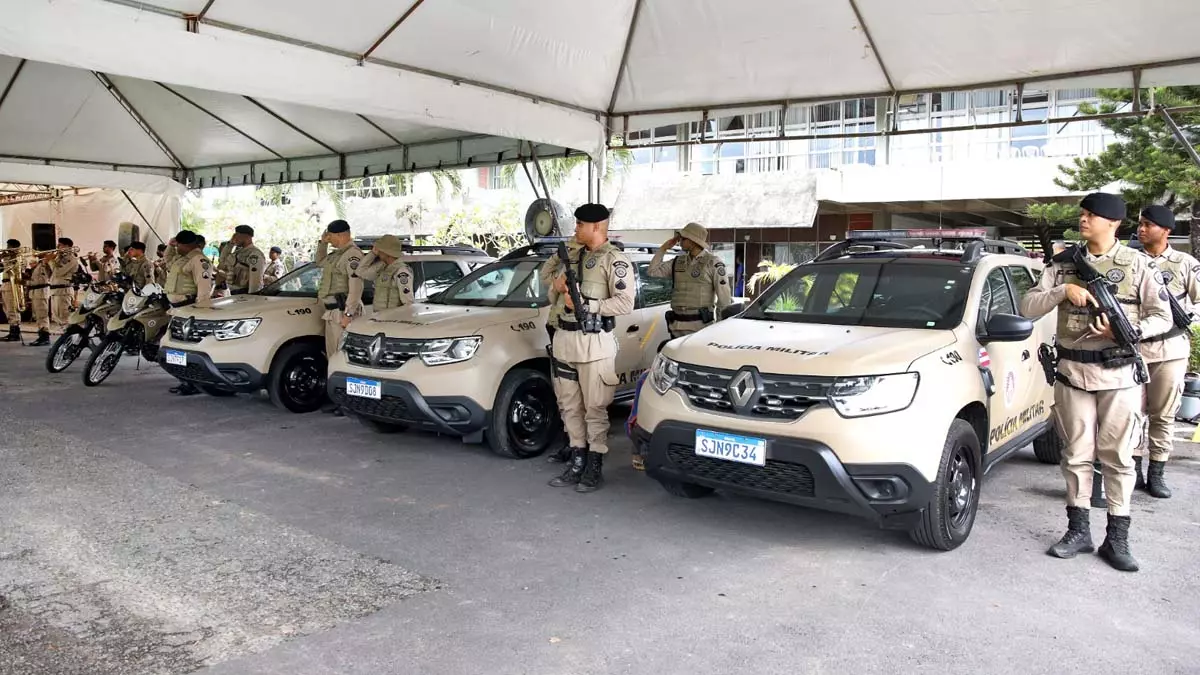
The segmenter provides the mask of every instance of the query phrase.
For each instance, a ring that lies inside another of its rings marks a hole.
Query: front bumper
[[[659,423],[652,434],[637,426],[633,430],[633,439],[645,457],[647,474],[655,479],[692,483],[759,498],[863,517],[886,529],[909,530],[916,526],[924,509],[928,507],[935,487],[909,464],[848,465],[841,462],[831,448],[821,443],[805,439],[753,434],[767,440],[766,466],[762,467],[694,455],[694,442],[697,426],[665,419]],[[706,430],[746,435],[744,431],[707,426]],[[893,493],[886,496],[880,490],[889,486]]]
[[[328,395],[334,403],[351,413],[368,419],[395,424],[400,424],[445,434],[467,436],[484,430],[489,424],[490,412],[471,399],[463,396],[424,396],[415,385],[407,381],[376,378],[381,384],[381,400],[346,395],[347,372],[334,372],[329,375],[327,381]]]
[[[217,386],[228,390],[246,393],[255,392],[265,387],[265,376],[250,365],[238,363],[215,363],[209,355],[203,352],[191,351],[171,346],[163,346],[159,348],[157,361],[163,370],[180,380],[197,384]],[[167,350],[187,353],[187,366],[180,366],[166,363],[166,354]]]

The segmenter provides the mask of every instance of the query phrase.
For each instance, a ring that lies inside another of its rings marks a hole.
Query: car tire
[[[977,512],[981,488],[981,471],[979,466],[980,442],[974,429],[966,420],[956,419],[951,423],[941,456],[933,497],[922,513],[920,523],[910,533],[911,539],[924,546],[943,551],[954,550],[969,537]]]
[[[516,368],[507,373],[502,381],[494,403],[492,417],[486,432],[487,442],[492,451],[501,456],[516,459],[527,459],[540,455],[562,441],[562,423],[553,387],[549,375],[542,371],[530,368]]]
[[[1065,443],[1059,435],[1055,425],[1051,423],[1047,431],[1033,441],[1033,448],[1036,459],[1043,464],[1060,464]]]
[[[677,497],[693,499],[702,498],[710,495],[714,492],[713,488],[692,483],[663,479],[658,481],[667,492]]]
[[[399,433],[408,429],[407,425],[380,421],[370,419],[356,415],[355,417],[360,424],[374,433],[383,434]]]
[[[281,409],[294,413],[309,413],[318,410],[326,402],[325,384],[327,361],[321,349],[314,345],[296,343],[283,348],[275,357],[268,377],[267,388],[268,394],[273,404]]]
[[[205,393],[214,397],[231,397],[236,395],[236,392],[214,385],[206,384],[202,384],[198,387]]]

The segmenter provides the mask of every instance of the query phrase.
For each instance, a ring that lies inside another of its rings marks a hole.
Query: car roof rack
[[[1028,250],[1016,241],[988,238],[988,231],[981,228],[929,228],[925,229],[886,230],[855,230],[847,233],[847,239],[830,247],[816,256],[812,262],[820,262],[837,258],[852,253],[851,249],[858,247],[868,247],[872,251],[917,249],[923,248],[912,244],[912,240],[932,240],[935,248],[930,251],[951,255],[957,254],[964,263],[977,262],[984,253],[1008,254],[1029,257]],[[947,241],[965,242],[961,251],[941,249],[941,244]]]

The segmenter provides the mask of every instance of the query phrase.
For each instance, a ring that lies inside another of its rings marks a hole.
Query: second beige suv
[[[317,296],[323,270],[315,264],[304,264],[258,292],[216,299],[206,306],[189,306],[173,310],[168,332],[163,338],[158,360],[163,369],[180,380],[193,383],[212,396],[224,396],[266,389],[273,403],[289,412],[302,413],[316,411],[326,400],[325,378],[327,365],[324,338],[323,308]],[[414,299],[421,300],[445,290],[476,268],[493,260],[483,251],[469,247],[406,246],[405,261],[414,269]],[[369,281],[364,292],[364,303],[369,305],[373,294]]]

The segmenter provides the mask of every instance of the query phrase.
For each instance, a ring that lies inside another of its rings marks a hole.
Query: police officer
[[[269,261],[264,269],[263,277],[264,285],[274,284],[280,278],[285,275],[287,270],[281,257],[282,253],[282,249],[278,246],[272,246],[269,251]]]
[[[399,238],[389,234],[381,237],[375,242],[371,251],[364,256],[353,276],[363,280],[374,281],[374,294],[372,311],[376,312],[412,304],[414,275],[411,267],[402,260],[403,246]]]
[[[102,283],[110,281],[113,277],[121,271],[121,267],[120,262],[115,254],[117,246],[116,242],[109,240],[103,241],[103,255],[98,259],[94,253],[88,255],[89,270],[97,273],[97,280]]]
[[[552,346],[559,319],[565,309],[565,305],[558,301],[561,295],[554,287],[554,282],[560,271],[561,261],[558,255],[552,255],[543,265],[539,273],[542,284],[546,286],[550,309],[547,316],[546,328],[550,341],[547,347],[548,354],[552,357]],[[570,461],[571,449],[568,445],[548,455],[547,461],[553,463],[564,463]],[[565,243],[568,251],[568,259],[577,260],[579,252],[582,246],[573,234]],[[554,376],[551,380],[556,396],[556,400],[560,402],[564,399],[559,389],[560,379]]]
[[[178,233],[175,238],[175,254],[171,259],[164,288],[168,300],[173,308],[185,306],[211,298],[214,285],[212,263],[204,256],[201,246],[201,237],[193,232],[184,230]],[[178,386],[170,388],[169,392],[181,395],[193,395],[199,390],[189,382],[181,382]]]
[[[660,247],[649,265],[648,274],[654,277],[673,279],[671,310],[667,312],[668,330],[673,338],[691,334],[714,322],[721,312],[733,302],[725,265],[722,260],[708,250],[708,233],[702,225],[693,222],[688,224]],[[669,262],[664,260],[665,253],[678,243],[687,254],[676,256]]]
[[[73,241],[69,238],[58,238],[58,252],[51,262],[50,294],[51,298],[51,319],[62,328],[68,324],[74,297],[73,281],[76,273],[80,271],[80,259],[74,251]]]
[[[230,242],[234,249],[225,253],[220,260],[226,265],[228,286],[231,296],[260,291],[263,285],[265,269],[265,255],[253,244],[254,230],[250,225],[238,225]]]
[[[156,283],[165,284],[168,260],[166,256],[169,249],[168,244],[158,244],[156,251],[156,258],[153,263],[154,276]],[[172,237],[170,246],[174,246],[175,241]]]
[[[28,287],[32,314],[38,328],[37,339],[27,346],[44,346],[50,344],[50,334],[49,330],[51,295],[51,282],[53,275],[53,266],[50,259],[57,253],[48,252],[41,255],[32,271]]]
[[[145,257],[145,244],[141,242],[132,242],[126,252],[126,260],[122,269],[123,273],[130,277],[134,286],[140,288],[147,284],[156,282],[153,267],[149,260]]]
[[[613,398],[618,379],[614,370],[618,344],[614,331],[615,317],[628,314],[633,310],[636,287],[635,273],[628,257],[608,241],[609,210],[601,204],[585,204],[575,211],[576,222],[575,238],[582,246],[572,263],[577,275],[584,322],[580,323],[569,293],[565,270],[556,275],[553,286],[558,294],[556,304],[562,304],[552,346],[553,368],[558,384],[559,405],[569,438],[571,453],[570,462],[562,474],[549,483],[556,487],[574,486],[577,492],[592,492],[601,486],[603,458],[608,451],[607,438],[610,424],[607,409]]]
[[[1148,436],[1139,447],[1139,456],[1135,457],[1136,489],[1143,489],[1156,498],[1170,498],[1171,492],[1165,483],[1164,470],[1173,447],[1174,417],[1180,407],[1190,349],[1190,331],[1188,326],[1175,324],[1168,332],[1143,340],[1140,349],[1149,369],[1150,380],[1145,389],[1145,411],[1148,417]],[[1171,247],[1168,238],[1175,225],[1174,213],[1165,206],[1155,205],[1144,209],[1139,220],[1138,237],[1147,255],[1156,263],[1166,282],[1168,292],[1174,296],[1183,311],[1188,312],[1200,299],[1200,263],[1194,257]],[[1149,466],[1144,478],[1142,461],[1148,450]]]
[[[335,353],[345,327],[356,317],[361,314],[363,309],[361,301],[363,286],[362,280],[355,275],[362,261],[363,253],[353,242],[349,224],[344,220],[338,219],[329,223],[316,248],[316,263],[323,271],[317,295],[324,307],[326,355],[330,357]],[[326,409],[336,416],[343,416],[339,407]],[[335,250],[327,250],[331,244]]]
[[[7,248],[0,253],[0,273],[3,277],[0,281],[0,298],[2,298],[3,306],[9,329],[8,333],[1,341],[13,342],[20,341],[20,324],[21,320],[16,293],[20,291],[20,278],[21,272],[19,250],[21,246],[19,240],[9,239],[6,244]]]
[[[1022,313],[1029,318],[1041,317],[1058,307],[1058,365],[1054,410],[1058,429],[1065,442],[1061,465],[1066,479],[1068,530],[1047,552],[1058,558],[1074,558],[1078,553],[1094,551],[1088,519],[1094,460],[1101,462],[1108,505],[1107,535],[1098,552],[1115,569],[1134,572],[1139,568],[1129,549],[1130,500],[1134,485],[1133,442],[1142,393],[1134,365],[1137,352],[1118,348],[1108,321],[1094,312],[1098,302],[1080,279],[1072,257],[1074,247],[1052,257],[1039,282],[1022,300]],[[1156,265],[1145,255],[1120,244],[1115,234],[1127,210],[1122,197],[1098,191],[1083,198],[1079,229],[1088,265],[1115,285],[1113,293],[1134,328],[1144,339],[1165,332],[1172,325],[1167,293]]]

